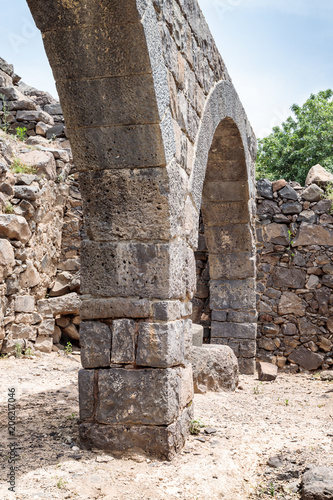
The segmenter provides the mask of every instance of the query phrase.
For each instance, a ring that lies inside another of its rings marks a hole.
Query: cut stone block
[[[142,322],[139,326],[139,331],[136,361],[137,365],[165,368],[177,365],[184,364],[185,359],[184,344],[184,322],[180,320],[173,322],[169,322],[165,324],[155,323],[150,323]]]
[[[112,321],[112,344],[111,363],[135,363],[135,351],[136,329],[137,324],[135,321],[128,319],[120,319]]]
[[[201,347],[203,343],[203,326],[196,324],[193,323],[192,326],[192,345],[197,347]]]
[[[210,280],[210,305],[211,309],[236,309],[243,310],[254,309],[256,308],[255,289],[255,283],[254,279],[247,279],[243,280]]]
[[[83,292],[95,295],[113,296],[117,295],[151,297],[166,299],[185,297],[186,289],[194,287],[195,273],[194,269],[195,263],[192,250],[193,262],[188,262],[188,249],[183,242],[177,240],[169,244],[96,242],[96,241],[83,240],[82,245],[81,266],[81,287]],[[190,274],[193,278],[193,283],[188,283],[187,278]]]
[[[94,368],[110,366],[111,348],[111,331],[108,325],[97,321],[83,321],[80,326],[81,363],[84,368]]]
[[[145,318],[149,316],[149,300],[143,299],[124,298],[120,297],[100,299],[101,298],[82,297],[82,304],[80,310],[81,319],[100,319],[128,317],[133,318]]]
[[[180,408],[179,397],[179,369],[135,369],[111,368],[107,370],[101,369],[98,373],[98,397],[95,418],[96,422],[104,424],[132,424],[155,425],[167,425],[171,423],[178,417]],[[81,392],[82,401],[86,399],[84,386]],[[91,388],[87,387],[87,394],[91,394]],[[94,406],[94,399],[89,403]]]
[[[192,347],[191,356],[191,360],[193,373],[194,389],[194,393],[205,393],[209,391],[219,392],[225,390],[235,390],[238,384],[238,362],[236,357],[231,348],[227,346],[209,345],[205,345],[201,347]]]
[[[240,253],[224,254],[213,254],[209,253],[209,270],[211,280],[226,279],[239,279],[250,278],[255,275],[255,261],[252,253],[248,252],[238,252]]]
[[[245,252],[251,252],[253,245],[253,241],[251,229],[249,224],[235,224],[231,225],[226,225],[218,227],[209,227],[205,228],[205,237],[210,253],[220,253]]]
[[[256,338],[257,325],[249,323],[240,323],[218,322],[212,321],[211,326],[211,336],[214,338],[221,338],[252,339]]]
[[[97,448],[119,456],[125,453],[144,453],[151,457],[155,457],[161,459],[171,460],[175,454],[179,452],[184,445],[189,432],[190,423],[193,418],[193,405],[183,411],[176,421],[166,426],[122,425],[107,425],[85,422],[81,423],[79,427],[81,445],[88,449]]]
[[[278,372],[278,368],[277,366],[270,363],[262,362],[258,362],[258,377],[260,381],[273,381],[276,379]]]

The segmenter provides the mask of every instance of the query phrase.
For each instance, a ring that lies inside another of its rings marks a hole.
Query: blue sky
[[[333,0],[198,0],[201,7],[257,136],[261,137],[268,134],[274,126],[280,124],[290,113],[290,106],[295,102],[301,105],[310,94],[333,87]],[[53,79],[43,48],[40,34],[35,27],[25,0],[15,0],[15,12],[12,2],[5,2],[2,6],[2,20],[0,34],[0,56],[14,64],[16,72],[29,84],[56,95]]]

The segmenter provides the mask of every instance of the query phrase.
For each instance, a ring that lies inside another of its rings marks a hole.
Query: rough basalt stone
[[[82,303],[80,309],[80,314],[82,319],[95,319],[120,318],[145,318],[149,316],[149,308],[150,304],[148,299],[130,298],[115,297],[107,298],[92,298],[88,296],[82,296]]]
[[[96,423],[84,422],[79,425],[79,429],[81,446],[87,449],[98,448],[117,456],[123,456],[124,454],[143,453],[149,456],[164,460],[170,460],[182,449],[189,434],[190,423],[193,418],[193,405],[184,410],[174,423],[165,426],[123,425],[104,425]]]
[[[83,321],[80,326],[81,363],[84,368],[93,368],[110,366],[111,348],[111,331],[108,325],[97,321]]]
[[[303,475],[302,482],[302,500],[329,500],[333,499],[333,469],[328,467],[312,467]]]
[[[202,394],[208,391],[220,392],[221,391],[234,391],[238,384],[238,377],[239,375],[237,358],[230,347],[222,345],[205,345],[201,347],[193,346],[191,352],[191,359],[193,374],[194,392]]]
[[[264,198],[273,199],[273,195],[272,182],[267,179],[259,179],[257,183],[257,195],[262,197]]]
[[[112,322],[112,346],[111,363],[135,363],[135,345],[137,334],[137,324],[135,321],[128,319],[117,319]]]
[[[294,351],[289,355],[288,360],[299,365],[303,368],[307,370],[315,370],[319,368],[323,364],[324,360],[324,356],[313,352],[309,350],[304,347],[300,347],[300,348]]]
[[[164,324],[158,323],[151,323],[141,322],[139,326],[139,331],[137,348],[136,361],[137,365],[165,368],[177,365],[184,364],[185,360],[184,341],[184,321],[176,321]]]
[[[167,425],[171,423],[178,417],[180,409],[179,397],[180,369],[135,369],[111,368],[107,370],[101,368],[98,372],[98,396],[95,417],[96,422],[106,424],[122,424]],[[94,406],[94,400],[90,404]]]

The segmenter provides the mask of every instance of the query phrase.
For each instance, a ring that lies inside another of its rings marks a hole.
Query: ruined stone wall
[[[331,214],[332,200],[327,198],[324,188],[312,182],[319,182],[310,172],[305,188],[294,182],[260,180],[257,184],[258,191],[257,218],[258,270],[257,276],[258,326],[257,359],[269,361],[288,371],[296,371],[300,368],[310,370],[330,368],[333,364],[333,219]]]
[[[46,93],[23,84],[10,65],[0,58],[0,118],[2,131],[0,131],[0,232],[1,254],[0,270],[1,288],[1,322],[0,345],[2,354],[12,353],[20,349],[23,353],[28,350],[32,353],[38,351],[48,352],[60,345],[60,340],[79,340],[79,299],[76,293],[79,289],[79,266],[80,232],[82,224],[81,202],[77,187],[69,143],[64,134],[64,122],[59,103]],[[14,133],[18,126],[27,128],[26,141],[22,143]],[[46,308],[44,301],[49,296],[52,307]],[[48,131],[52,132],[48,139]],[[69,294],[66,298],[61,296]]]

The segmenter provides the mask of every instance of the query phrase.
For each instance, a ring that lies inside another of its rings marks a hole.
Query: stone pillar
[[[34,17],[43,34],[43,40],[56,80],[76,167],[80,174],[85,230],[81,256],[81,290],[83,294],[81,337],[83,370],[79,373],[80,433],[83,446],[102,448],[112,452],[141,451],[163,458],[169,458],[182,447],[188,432],[192,411],[193,384],[189,360],[191,311],[189,301],[193,292],[195,272],[193,251],[183,238],[182,231],[188,177],[176,161],[166,70],[163,62],[160,36],[153,6],[150,2],[130,0],[113,1],[27,0]]]

